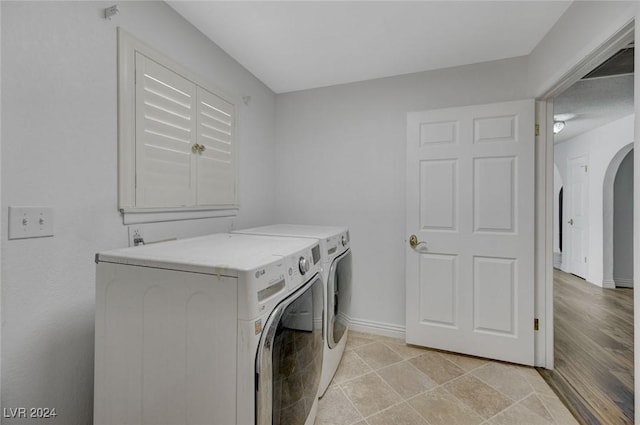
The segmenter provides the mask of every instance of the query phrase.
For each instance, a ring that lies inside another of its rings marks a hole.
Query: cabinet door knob
[[[198,153],[202,154],[202,152],[204,152],[206,148],[204,145],[201,145],[196,143],[196,144],[192,146],[192,152],[194,153]]]
[[[568,224],[573,225],[574,223],[573,219],[569,219],[571,220],[568,220]]]

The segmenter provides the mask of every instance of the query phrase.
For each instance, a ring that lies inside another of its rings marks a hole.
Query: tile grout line
[[[531,394],[512,404],[512,405],[505,409],[499,412],[487,419],[487,421],[491,420],[495,418],[511,408],[517,405],[519,405],[523,403],[525,399],[532,395],[537,395],[535,392]],[[548,409],[544,406],[547,411],[553,419],[553,423],[548,422],[546,419],[541,417],[541,416],[534,412],[533,413],[548,424],[550,425],[554,425],[558,424],[558,423],[555,418]],[[531,410],[527,408],[527,410],[531,411]]]
[[[524,400],[533,395],[537,396],[541,395],[535,389],[529,380],[516,369],[515,372],[524,379],[531,390],[531,392],[520,398],[515,400],[508,395],[480,377],[472,373],[478,370],[484,368],[496,363],[490,361],[483,365],[472,369],[457,377],[442,384],[442,386],[461,379],[467,376],[470,376],[478,380],[505,397],[512,401],[509,406],[501,410],[491,417],[485,419],[485,422],[490,420],[510,409],[518,404],[521,404]],[[547,412],[553,418],[554,424],[558,424],[555,417],[544,402],[538,397],[538,398]],[[449,391],[447,388],[442,388],[466,406],[472,408],[469,405]],[[536,413],[532,411],[532,413],[544,420],[547,421]],[[474,411],[476,413],[482,417],[479,413]]]
[[[490,425],[491,421],[508,410],[518,405],[522,406],[525,400],[534,394],[555,425],[559,424],[557,417],[549,407],[554,398],[554,393],[550,394],[537,390],[532,377],[518,366],[514,365],[513,373],[524,379],[530,392],[516,400],[503,391],[495,387],[480,376],[475,375],[476,372],[497,363],[489,360],[486,363],[468,370],[464,368],[440,353],[439,350],[433,350],[425,347],[422,353],[408,354],[406,358],[400,350],[396,350],[394,343],[395,339],[373,335],[369,337],[363,334],[363,343],[350,348],[345,351],[352,351],[355,359],[360,361],[364,367],[370,368],[366,372],[334,384],[361,418],[349,425],[355,425],[362,421],[368,425],[371,418],[403,404],[407,405],[425,424],[430,425],[430,422],[415,409],[410,402],[420,396],[438,389],[444,391],[454,399],[468,408],[482,420],[481,425]],[[510,405],[486,419],[471,406],[448,390],[445,385],[456,382],[465,377],[472,377],[497,392],[511,401]],[[357,379],[372,373],[385,385],[392,390],[390,394],[395,394],[399,397],[399,401],[367,416],[363,415],[345,391],[344,386]],[[381,376],[379,372],[395,365],[399,365],[404,362],[417,372],[426,376],[435,386],[419,392],[405,399],[400,393]],[[437,354],[439,358],[454,366],[464,373],[440,384],[436,382],[427,374],[414,365],[411,360],[429,352]],[[375,369],[361,354],[355,351],[370,346],[377,343],[390,350],[401,359]],[[528,410],[547,423],[552,424],[536,412],[524,406]],[[397,339],[398,344],[402,343],[401,339]]]
[[[409,358],[405,358],[399,353],[382,341],[373,341],[378,342],[400,357],[400,361],[390,363],[377,369],[376,369],[359,354],[354,349],[354,354],[364,362],[371,370],[367,373],[359,377],[361,377],[373,372],[379,379],[397,395],[400,401],[389,406],[379,411],[367,416],[362,415],[366,423],[368,424],[368,419],[374,416],[382,413],[404,403],[408,405],[411,410],[428,425],[431,423],[419,413],[408,401],[410,399],[406,399],[381,376],[377,371],[405,362],[410,366],[416,369],[420,373],[425,375],[432,381],[428,376],[411,364],[408,360],[420,356],[418,355]],[[342,392],[353,406],[353,403],[346,393]],[[426,390],[418,394],[418,395],[423,393],[430,390]],[[356,411],[360,412],[354,404]],[[354,381],[357,377],[350,379]]]
[[[386,408],[365,418],[365,419],[385,411],[403,402],[405,402],[426,421],[422,415],[414,409],[408,401],[418,396],[440,388],[445,391],[455,399],[468,408],[482,419],[484,423],[501,414],[536,392],[530,382],[523,376],[517,373],[526,380],[527,385],[531,388],[532,392],[517,400],[513,399],[501,391],[479,377],[473,374],[474,371],[487,367],[493,363],[489,361],[484,364],[467,370],[444,356],[440,355],[439,351],[426,349],[425,352],[431,352],[437,355],[441,359],[459,369],[463,372],[462,375],[455,377],[432,388],[419,393],[406,400],[378,374],[378,370],[398,364],[406,362],[420,372],[424,374],[432,380],[428,375],[421,371],[410,362],[408,361],[412,358],[419,357],[419,355],[398,362],[392,363],[378,369],[373,368],[367,361],[354,351],[372,370],[376,375],[400,397],[402,401]],[[473,377],[505,397],[512,402],[508,406],[489,418],[485,418],[466,402],[458,397],[446,388],[445,385],[458,381],[466,377]],[[402,356],[382,341],[381,343],[385,346],[393,351],[401,357]],[[544,405],[545,409],[549,412],[551,417],[555,418]]]
[[[429,421],[425,418],[409,403],[408,404],[409,399],[416,397],[414,395],[408,399],[406,399],[381,376],[376,372],[387,367],[406,362],[409,364],[408,360],[403,360],[403,361],[391,364],[381,368],[373,371],[382,381],[385,384],[393,391],[397,394],[400,399],[400,401],[389,406],[364,418],[366,420],[374,416],[384,412],[404,403],[408,405],[410,409],[416,413],[418,417],[422,419],[427,425],[431,425]],[[416,396],[424,393],[430,390],[426,390],[416,395]],[[424,372],[418,371],[422,374]]]
[[[345,383],[349,382],[364,376],[372,372],[373,370],[369,364],[359,355],[354,350],[353,353],[365,366],[369,367],[368,371],[364,373],[350,378],[343,381],[339,383],[336,383],[336,385],[341,385]]]
[[[351,399],[346,393],[343,389],[341,385],[338,385],[338,387],[341,392],[346,399],[353,408],[354,408],[355,412],[357,412],[360,417],[360,419],[355,422],[351,424],[356,424],[361,421],[364,420],[368,423],[365,417],[355,405]]]
[[[513,400],[512,406],[519,402],[525,399],[531,395],[537,393],[529,381],[524,377],[518,373],[518,375],[524,379],[531,390],[531,391],[524,396],[518,399],[514,399],[508,394],[497,388],[493,385],[477,375],[472,376],[506,397]],[[483,368],[492,364],[493,363],[489,363],[481,367]],[[473,371],[480,369],[478,368]]]

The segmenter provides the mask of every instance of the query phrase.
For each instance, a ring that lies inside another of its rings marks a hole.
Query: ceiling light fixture
[[[563,121],[554,121],[553,128],[553,132],[554,134],[558,134],[561,130],[562,131],[565,126],[565,122]]]

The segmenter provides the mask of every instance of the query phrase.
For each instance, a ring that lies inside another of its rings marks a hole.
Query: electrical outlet
[[[53,208],[49,207],[11,207],[9,209],[9,239],[20,239],[46,237],[53,236]]]
[[[144,245],[144,238],[143,227],[140,225],[133,225],[128,227],[129,235],[129,247],[135,246]]]

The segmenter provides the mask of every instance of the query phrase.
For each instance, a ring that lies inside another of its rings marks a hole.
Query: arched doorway
[[[633,200],[634,196],[633,183],[634,163],[632,150],[625,156],[618,169],[614,184],[613,239],[613,277],[616,287],[633,287],[633,275],[634,271],[633,256],[633,230],[634,226],[633,219]]]
[[[615,196],[616,178],[623,162],[633,149],[633,143],[630,143],[618,151],[609,164],[605,175],[603,187],[603,286],[607,288],[614,288],[616,285],[614,278],[614,223],[616,217],[615,212]],[[622,196],[618,196],[619,205],[618,210],[620,210],[621,206],[628,205],[628,202],[623,202]],[[618,192],[620,194],[627,182],[623,182],[619,180]],[[633,261],[633,244],[631,244],[631,250],[630,254],[631,264]],[[618,241],[624,244],[624,242],[619,235]],[[631,229],[627,229],[627,234],[632,234]],[[622,248],[619,245],[618,252],[620,253]],[[633,183],[631,178],[631,189]],[[625,166],[628,168],[629,163]],[[628,170],[624,172],[628,174]]]

